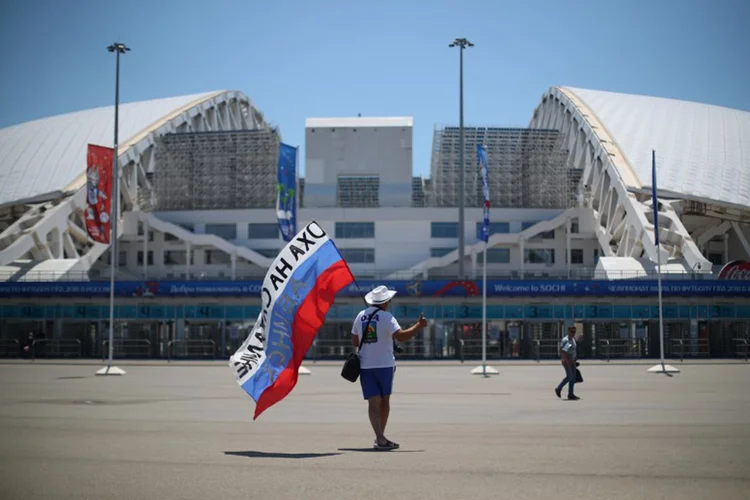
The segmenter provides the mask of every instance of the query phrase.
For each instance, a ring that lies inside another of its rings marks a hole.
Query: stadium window
[[[143,251],[138,251],[137,254],[137,261],[138,265],[143,265],[144,261],[143,255]],[[148,251],[147,258],[147,265],[153,265],[153,251]]]
[[[118,266],[121,267],[126,267],[127,265],[127,252],[125,251],[120,251],[118,257]]]
[[[584,262],[584,256],[583,249],[571,249],[571,263],[574,264],[583,264]]]
[[[579,224],[577,221],[573,221],[571,224],[571,234],[575,234],[579,233]]]
[[[455,250],[455,248],[431,248],[430,251],[431,257],[441,257]]]
[[[458,223],[454,222],[431,222],[431,238],[458,238]]]
[[[205,234],[212,234],[222,238],[226,240],[236,240],[237,236],[237,229],[236,224],[206,224],[205,229]]]
[[[186,265],[186,258],[187,252],[180,250],[172,250],[164,252],[164,265]],[[192,263],[192,258],[195,253],[191,252],[191,265]]]
[[[352,264],[367,264],[375,262],[375,251],[371,248],[357,248],[353,249],[339,249],[343,259]]]
[[[487,263],[504,264],[510,264],[510,249],[506,248],[489,248],[487,251]]]
[[[335,222],[335,234],[336,238],[344,238],[359,239],[374,238],[375,236],[374,222]]]
[[[254,251],[265,257],[270,258],[275,258],[278,254],[280,250],[278,249],[251,249]]]
[[[280,235],[280,231],[278,223],[252,223],[248,225],[248,239],[279,239]]]
[[[554,249],[525,249],[524,262],[530,264],[545,264],[550,265],[555,263],[555,253]]]
[[[231,264],[231,257],[226,253],[222,251],[214,250],[207,250],[205,253],[205,261],[206,265],[226,265]]]
[[[723,254],[721,253],[709,253],[708,255],[708,259],[713,265],[717,265],[718,266],[723,264]]]
[[[505,222],[490,222],[489,227],[489,235],[491,236],[494,234],[508,234],[510,231],[510,227],[509,223]],[[481,240],[481,234],[482,222],[476,222],[476,231],[477,239]]]

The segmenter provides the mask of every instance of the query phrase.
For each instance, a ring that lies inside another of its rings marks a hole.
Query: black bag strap
[[[361,350],[364,343],[365,333],[366,333],[375,314],[379,313],[379,309],[375,308],[377,309],[371,314],[366,323],[366,326],[362,329],[360,342],[359,343],[358,350],[358,354]]]

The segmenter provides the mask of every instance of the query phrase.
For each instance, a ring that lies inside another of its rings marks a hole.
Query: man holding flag
[[[378,286],[364,297],[368,307],[357,315],[352,328],[352,344],[356,351],[362,343],[362,348],[358,350],[361,368],[360,379],[364,399],[368,401],[368,416],[376,437],[374,444],[375,449],[389,450],[399,448],[399,444],[391,441],[385,437],[384,433],[390,411],[390,399],[395,371],[394,340],[405,342],[417,335],[428,323],[421,313],[418,322],[408,328],[402,330],[397,320],[388,310],[391,300],[397,293],[384,286]]]
[[[256,403],[254,419],[271,406],[286,397],[296,385],[300,366],[339,291],[354,281],[354,277],[333,242],[316,222],[311,222],[290,240],[271,265],[262,284],[261,295],[261,311],[252,330],[244,342],[229,360],[229,364],[239,384]]]

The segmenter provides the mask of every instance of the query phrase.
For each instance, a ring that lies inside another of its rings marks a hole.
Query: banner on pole
[[[483,208],[483,221],[481,231],[481,240],[488,243],[489,235],[489,220],[490,202],[489,183],[486,148],[482,145],[477,145],[477,155],[480,171],[484,201]]]
[[[98,243],[110,244],[110,216],[112,179],[113,149],[89,144],[87,156],[87,190],[85,219],[87,232],[90,238]]]
[[[272,263],[261,286],[261,311],[248,337],[230,359],[229,364],[239,384],[256,403],[254,420],[268,408],[288,395],[297,383],[298,370],[328,312],[338,292],[354,281],[353,275],[334,243],[317,223],[311,222],[290,241]]]
[[[286,144],[281,143],[279,152],[278,171],[277,217],[283,240],[289,242],[296,233],[296,173],[298,149]]]
[[[658,208],[659,207],[657,195],[656,167],[655,160],[655,152],[656,151],[652,150],[652,198],[653,212],[654,222],[655,244],[658,252],[659,243]]]

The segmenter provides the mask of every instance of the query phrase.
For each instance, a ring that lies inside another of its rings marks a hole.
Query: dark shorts
[[[389,396],[392,392],[392,390],[395,367],[363,369],[361,369],[360,380],[364,399],[366,400],[376,396]]]

